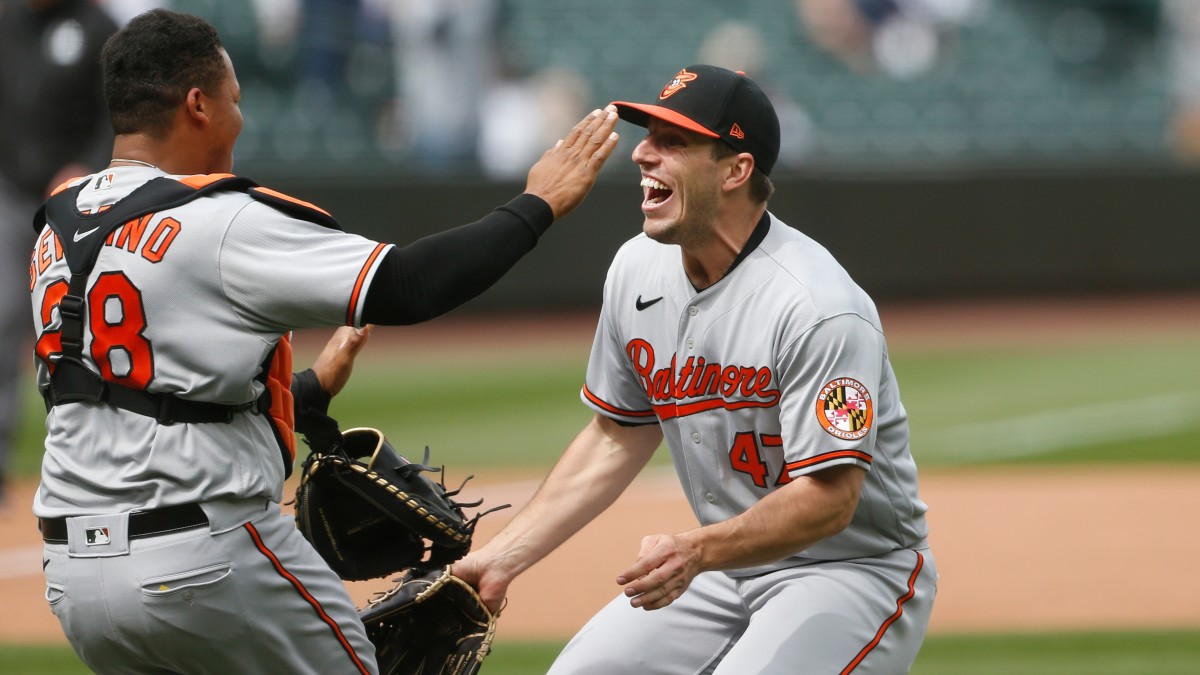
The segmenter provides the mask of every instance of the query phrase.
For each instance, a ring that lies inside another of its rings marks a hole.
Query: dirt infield
[[[1200,557],[1200,539],[1182,533],[1174,521],[1200,512],[1200,467],[960,471],[931,471],[922,475],[923,496],[929,503],[933,548],[942,575],[931,627],[932,632],[1034,631],[1043,629],[1158,628],[1200,628],[1200,576],[1194,574],[1194,561]],[[641,535],[690,529],[695,524],[672,474],[654,473],[640,477],[615,507],[515,582],[499,633],[499,640],[565,639],[619,590],[612,578],[633,559]],[[42,598],[40,543],[31,517],[11,507],[0,521],[0,591],[5,611],[0,614],[0,643],[62,642],[61,631]],[[524,503],[536,488],[537,477],[513,476],[503,482],[473,484],[473,493],[492,503]],[[382,580],[350,584],[358,604],[389,583]],[[485,539],[507,520],[508,509],[481,520],[480,536]],[[28,505],[34,487],[28,483],[19,486],[13,502]]]
[[[1200,628],[1200,576],[1194,573],[1194,561],[1200,558],[1200,538],[1175,523],[1200,513],[1200,465],[923,471],[921,494],[930,505],[931,540],[942,577],[931,630],[935,632],[1035,631],[1043,629]],[[619,590],[612,578],[631,561],[642,535],[688,529],[695,525],[673,474],[657,472],[641,476],[615,506],[514,584],[497,639],[564,639]],[[936,349],[951,344],[1012,344],[1023,341],[1114,339],[1148,330],[1200,337],[1200,296],[1166,299],[1129,298],[1117,300],[895,308],[883,314],[892,347]],[[34,484],[16,484],[7,507],[0,515],[0,643],[63,642],[58,626],[42,598],[40,542],[29,508]],[[529,331],[589,343],[594,317],[578,316],[564,320],[498,319],[488,325],[489,344],[517,349],[528,344]],[[404,329],[404,349],[454,350],[459,340],[478,342],[480,333],[452,317],[430,325]],[[472,493],[492,504],[506,502],[519,506],[531,496],[541,475],[489,475],[472,483]],[[481,521],[480,538],[487,539],[516,509],[496,513]],[[353,583],[350,590],[360,604],[388,581]]]

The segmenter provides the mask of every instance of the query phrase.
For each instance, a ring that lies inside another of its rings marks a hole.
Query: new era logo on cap
[[[618,101],[614,103],[621,118],[640,126],[647,126],[651,117],[656,118],[713,138],[719,138],[739,152],[747,152],[754,157],[756,167],[769,175],[778,156],[780,141],[779,122],[772,104],[757,84],[744,73],[702,64],[687,66],[676,73],[661,90],[657,102],[646,104]]]

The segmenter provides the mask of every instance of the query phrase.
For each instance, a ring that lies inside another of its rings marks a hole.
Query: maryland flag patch
[[[822,387],[817,397],[815,409],[816,416],[822,428],[831,435],[844,440],[857,440],[863,438],[870,430],[873,420],[873,400],[867,388],[856,380],[849,378],[838,378],[829,382]]]

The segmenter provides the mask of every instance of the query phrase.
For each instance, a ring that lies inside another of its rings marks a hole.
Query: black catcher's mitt
[[[497,615],[491,613],[471,586],[451,573],[451,566],[439,568],[414,568],[406,571],[393,588],[372,598],[359,614],[375,647],[380,675],[475,675],[488,654],[495,631]]]
[[[423,474],[443,471],[427,466],[429,449],[421,465],[409,461],[394,449],[381,431],[371,428],[354,428],[338,434],[334,420],[327,418],[335,426],[305,435],[312,450],[304,463],[295,502],[297,527],[332,568],[345,580],[363,580],[386,576],[414,566],[437,567],[456,561],[469,551],[476,522],[484,513],[467,519],[461,508],[478,506],[483,502],[461,503],[452,500],[462,488],[449,492],[441,481],[435,482]]]

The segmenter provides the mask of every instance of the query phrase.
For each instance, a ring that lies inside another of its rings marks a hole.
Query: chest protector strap
[[[62,191],[48,200],[34,218],[34,228],[40,231],[42,222],[52,229],[63,249],[71,275],[67,291],[60,304],[62,356],[51,367],[50,385],[42,392],[48,410],[58,404],[81,401],[103,402],[128,411],[154,418],[161,424],[231,422],[238,413],[245,412],[280,414],[272,427],[281,445],[292,437],[278,428],[292,416],[288,404],[290,372],[280,374],[279,345],[267,355],[257,379],[265,385],[263,394],[256,400],[238,404],[224,404],[184,399],[168,393],[152,393],[106,380],[86,366],[82,357],[86,285],[102,247],[111,232],[132,220],[148,214],[177,207],[205,195],[220,191],[242,191],[291,215],[335,229],[341,229],[328,214],[311,206],[259,188],[255,182],[241,177],[216,175],[207,177],[195,177],[187,183],[167,178],[153,179],[107,209],[95,214],[81,214],[76,207],[78,194],[91,183]],[[284,451],[294,457],[293,440]],[[285,457],[289,470],[292,457]],[[290,345],[284,346],[290,357]]]

